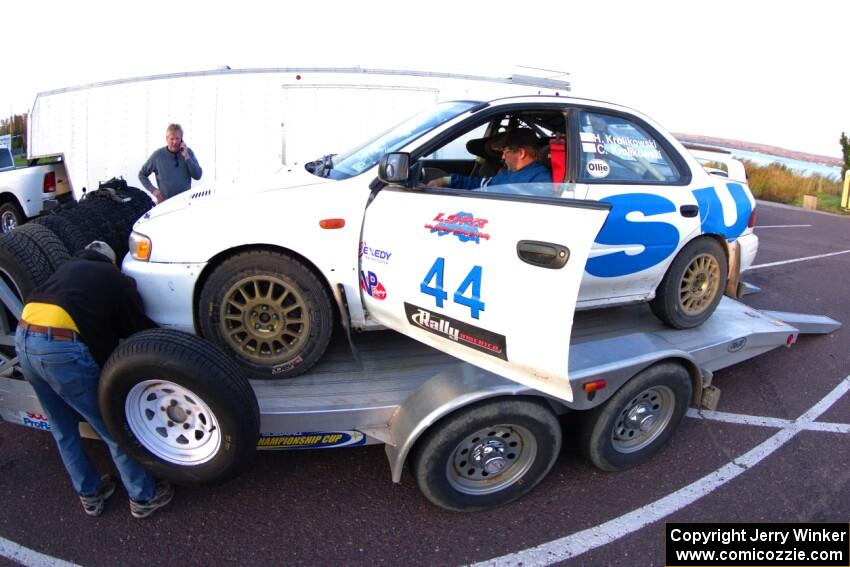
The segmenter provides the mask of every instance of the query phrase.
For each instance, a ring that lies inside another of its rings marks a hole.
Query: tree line
[[[11,149],[13,154],[21,153],[26,155],[27,147],[27,135],[28,113],[13,115],[7,118],[0,119],[0,135],[4,135],[11,134]]]

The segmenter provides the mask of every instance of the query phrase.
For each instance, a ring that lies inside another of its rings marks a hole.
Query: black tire
[[[26,220],[24,215],[15,202],[7,201],[0,204],[0,233],[6,233],[10,232],[20,225]]]
[[[29,239],[41,250],[48,262],[49,268],[51,274],[70,258],[69,251],[62,241],[47,227],[39,224],[29,223],[20,227],[16,230],[19,234]]]
[[[24,301],[32,290],[37,286],[45,282],[53,272],[49,260],[37,245],[31,239],[16,230],[11,232],[0,235],[0,276],[20,300]]]
[[[668,442],[684,416],[692,398],[693,389],[690,373],[679,363],[663,362],[643,370],[631,379],[603,404],[581,415],[580,438],[579,444],[584,455],[598,468],[608,471],[622,470],[646,461]]]
[[[702,237],[688,243],[676,257],[656,290],[656,295],[650,304],[653,313],[668,326],[679,329],[693,328],[701,324],[711,316],[722,298],[728,278],[728,262],[722,245],[716,240],[710,237]]]
[[[562,434],[558,420],[550,408],[538,399],[520,398],[485,400],[449,415],[432,425],[416,444],[411,460],[411,471],[420,490],[432,503],[447,509],[457,511],[478,511],[508,503],[522,496],[531,490],[548,474],[560,453]],[[496,472],[488,472],[482,459],[477,462],[468,457],[479,450],[488,450],[492,459],[490,466],[494,468],[504,467]]]
[[[224,262],[214,270],[201,291],[198,309],[201,333],[234,357],[247,376],[258,379],[276,379],[297,376],[313,366],[325,352],[333,330],[333,310],[326,290],[315,274],[303,264],[287,255],[268,251],[254,251],[236,255]]]
[[[86,240],[83,234],[76,225],[69,221],[64,215],[54,214],[49,214],[34,219],[31,224],[39,224],[48,228],[61,240],[72,256],[84,248],[90,241]]]
[[[123,449],[153,475],[180,484],[214,484],[234,478],[252,462],[256,450],[260,420],[258,404],[252,388],[233,361],[203,338],[173,330],[155,329],[137,333],[119,345],[105,364],[99,384],[99,406],[110,433]]]

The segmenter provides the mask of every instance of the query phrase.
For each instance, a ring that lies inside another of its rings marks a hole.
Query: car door
[[[609,205],[558,198],[553,199],[446,189],[408,189],[390,186],[379,191],[367,208],[363,222],[360,257],[361,298],[369,314],[384,325],[463,360],[569,402],[573,397],[567,374],[571,326],[578,289],[590,247],[605,220]]]
[[[643,299],[654,291],[679,249],[700,231],[699,207],[692,189],[690,169],[678,154],[654,128],[636,117],[610,111],[578,110],[573,133],[578,156],[577,179],[588,199],[612,203],[612,209],[605,227],[598,236],[590,255],[579,301],[601,303]]]

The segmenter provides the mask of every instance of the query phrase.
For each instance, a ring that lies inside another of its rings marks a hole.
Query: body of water
[[[782,157],[759,152],[754,152],[723,147],[722,149],[729,151],[733,156],[737,158],[751,161],[759,165],[765,166],[777,162],[784,165],[800,175],[809,176],[816,174],[836,180],[840,180],[841,168],[837,166],[832,166]]]

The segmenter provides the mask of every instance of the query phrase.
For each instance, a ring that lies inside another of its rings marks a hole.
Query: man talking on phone
[[[191,188],[191,179],[200,180],[202,173],[202,169],[192,150],[184,143],[182,127],[178,124],[170,124],[166,131],[166,146],[155,150],[141,168],[139,174],[139,179],[142,184],[153,196],[160,203],[167,199],[185,191]],[[157,187],[153,185],[149,179],[151,173],[155,174]]]

